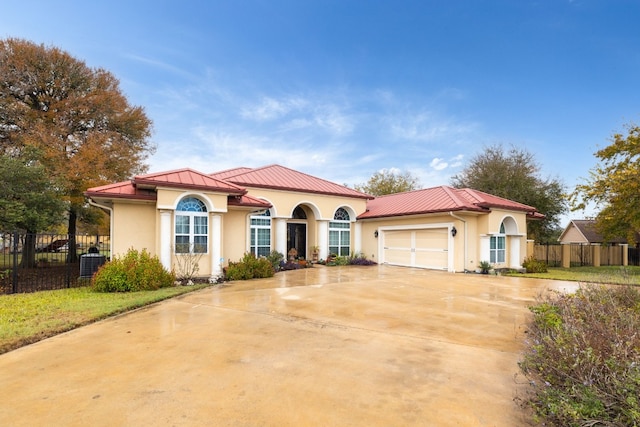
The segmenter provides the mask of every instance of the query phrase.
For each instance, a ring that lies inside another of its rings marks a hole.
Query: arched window
[[[253,215],[250,219],[251,223],[250,228],[250,252],[253,253],[256,257],[261,256],[268,256],[271,250],[271,222],[270,213],[267,209],[262,215]]]
[[[348,212],[343,208],[338,208],[335,213],[333,221],[329,221],[329,250],[331,254],[335,254],[341,256],[348,256],[350,253],[350,217]]]
[[[204,203],[200,200],[194,197],[188,197],[181,200],[176,208],[175,221],[175,253],[207,253],[208,243],[208,218],[207,209]]]
[[[504,223],[501,223],[499,234],[494,235],[490,237],[490,263],[504,263],[506,258],[506,239],[505,228]]]
[[[303,208],[299,206],[298,206],[294,209],[292,217],[294,219],[307,219],[306,213],[305,212]]]

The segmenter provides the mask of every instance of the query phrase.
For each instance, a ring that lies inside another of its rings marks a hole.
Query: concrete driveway
[[[573,290],[576,284],[528,279],[439,272],[388,266],[304,269],[279,273],[272,279],[230,283],[222,287],[206,289],[121,316],[90,325],[0,356],[0,426],[459,426],[517,426],[527,423],[513,399],[526,388],[522,378],[516,378],[528,309],[536,296],[548,289]]]

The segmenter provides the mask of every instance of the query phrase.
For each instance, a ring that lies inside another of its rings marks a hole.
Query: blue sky
[[[149,160],[150,172],[189,167],[206,173],[239,166],[254,167],[277,163],[343,184],[364,183],[375,171],[393,168],[415,174],[424,188],[445,184],[487,145],[500,144],[527,148],[542,166],[542,177],[560,178],[571,190],[597,163],[593,152],[607,144],[613,132],[623,132],[625,123],[640,121],[640,0],[469,0],[465,1],[405,0],[309,0],[113,1],[108,2],[23,0],[4,4],[0,16],[0,37],[17,37],[61,48],[92,67],[104,67],[120,79],[122,89],[132,104],[143,106],[154,123],[153,140],[158,150]]]

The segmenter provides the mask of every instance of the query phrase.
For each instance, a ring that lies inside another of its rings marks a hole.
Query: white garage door
[[[448,228],[424,228],[426,229],[398,230],[387,230],[382,233],[383,239],[384,263],[396,265],[434,269],[448,269]]]

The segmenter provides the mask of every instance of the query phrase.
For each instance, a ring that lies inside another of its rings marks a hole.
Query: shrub
[[[548,271],[547,264],[543,261],[538,260],[533,256],[528,256],[523,262],[523,266],[526,270],[527,273],[547,273]]]
[[[111,261],[101,266],[91,281],[95,290],[101,292],[122,292],[152,290],[173,286],[175,279],[175,275],[165,270],[157,256],[152,256],[144,249],[140,252],[134,249],[130,249],[123,257],[116,257]]]
[[[358,253],[360,254],[353,254],[349,257],[348,262],[349,265],[362,265],[366,266],[371,265],[376,265],[377,263],[371,260],[367,259],[365,255],[362,253]]]
[[[273,267],[270,261],[264,257],[256,258],[254,254],[250,253],[245,253],[245,254],[240,262],[230,262],[225,271],[225,277],[227,281],[238,280],[246,280],[256,278],[263,278],[272,277],[275,272]]]
[[[274,271],[278,271],[280,267],[281,262],[283,262],[284,258],[283,254],[275,250],[272,250],[268,256],[266,257],[267,259],[271,264],[274,270]]]
[[[594,285],[579,289],[574,295],[554,294],[544,298],[537,306],[531,308],[533,319],[529,326],[529,338],[520,368],[531,384],[531,389],[522,401],[525,406],[532,408],[538,421],[549,425],[566,426],[635,426],[640,425],[640,312],[640,290],[631,286],[620,286],[610,287]]]
[[[318,264],[324,264],[328,266],[360,265],[366,266],[369,265],[374,265],[378,264],[374,261],[370,260],[369,261],[363,253],[359,253],[357,254],[353,253],[348,256],[338,256],[334,254],[331,254],[326,261],[321,260]]]

